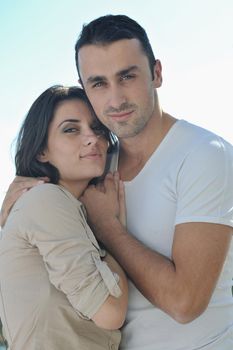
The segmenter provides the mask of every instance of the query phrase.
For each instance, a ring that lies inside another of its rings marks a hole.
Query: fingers
[[[109,172],[105,177],[104,184],[108,184],[106,185],[110,187],[110,188],[114,186],[113,185],[115,186],[115,190],[118,192],[120,177],[118,172],[114,172],[114,173]]]
[[[119,204],[119,219],[122,225],[126,227],[126,208],[125,197],[124,184],[122,180],[120,180],[120,177],[118,172],[114,172],[114,174],[110,173],[107,174],[105,178],[105,182],[104,182],[106,189],[106,191],[111,191],[116,193],[118,202]]]
[[[12,183],[11,183],[7,192],[12,192],[10,191],[29,189],[39,184],[42,184],[46,182],[49,182],[49,178],[47,177],[33,178],[18,176],[16,176]]]
[[[49,181],[49,179],[47,178],[32,178],[16,176],[16,177],[12,183],[10,185],[6,194],[6,198],[9,196],[16,196],[17,198],[19,197],[19,193],[21,193],[21,194],[26,191],[37,185],[42,184]]]
[[[105,193],[105,189],[104,184],[103,182],[99,182],[96,186],[96,189],[100,191],[101,192]]]
[[[27,189],[23,189],[23,190],[8,192],[7,193],[2,205],[1,212],[0,223],[1,227],[3,227],[5,223],[10,211],[12,207],[16,201],[26,190]]]
[[[93,201],[92,200],[93,195],[97,192],[103,193],[105,192],[104,185],[100,183],[99,183],[96,185],[92,184],[87,187],[84,191],[82,195],[79,197],[79,201],[80,201],[86,206],[89,201]]]
[[[107,173],[107,175],[105,177],[104,181],[104,185],[106,192],[116,192],[116,181],[117,181],[114,177],[112,173]]]
[[[119,188],[119,179],[120,181],[119,173],[118,172],[114,172],[113,177],[115,185],[115,187],[118,194]]]
[[[125,195],[124,184],[122,180],[120,180],[119,183],[119,189],[118,193],[119,201],[121,202],[125,202]]]
[[[118,192],[119,206],[119,219],[122,225],[126,227],[126,219],[127,221],[126,208],[125,195],[124,184],[122,180],[119,180],[119,188]]]

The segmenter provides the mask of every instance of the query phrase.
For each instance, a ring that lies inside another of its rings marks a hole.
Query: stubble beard
[[[136,136],[142,132],[145,128],[149,121],[151,117],[151,115],[147,116],[140,116],[140,117],[130,121],[121,121],[112,123],[112,122],[105,125],[120,139],[129,138]]]

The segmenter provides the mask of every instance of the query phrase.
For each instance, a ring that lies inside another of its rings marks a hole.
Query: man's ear
[[[162,84],[162,66],[160,60],[157,59],[154,65],[154,86],[155,88],[159,88]]]
[[[37,160],[43,163],[48,162],[48,158],[47,153],[46,151],[43,151],[37,155]]]

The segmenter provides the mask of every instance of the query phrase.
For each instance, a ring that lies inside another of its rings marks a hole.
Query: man
[[[118,219],[119,208],[116,204],[116,196],[113,177],[108,175],[104,183],[104,189],[92,186],[85,192],[82,199],[87,208],[89,220],[98,238],[116,258],[128,274],[130,280],[128,316],[123,331],[121,349],[157,350],[195,350],[199,349],[226,350],[233,350],[233,298],[232,294],[233,260],[232,232],[233,220],[233,153],[232,146],[212,133],[182,120],[178,120],[163,111],[160,106],[157,91],[162,83],[162,70],[160,61],[155,59],[145,31],[139,24],[126,16],[116,15],[107,15],[99,18],[84,26],[76,45],[76,60],[80,81],[88,96],[99,119],[117,135],[120,141],[119,165],[118,170],[121,178],[125,183],[127,211],[127,229],[121,225]],[[31,185],[25,179],[17,188],[18,193]],[[16,192],[9,190],[8,203],[17,196]],[[9,209],[9,203],[3,211],[3,217]]]

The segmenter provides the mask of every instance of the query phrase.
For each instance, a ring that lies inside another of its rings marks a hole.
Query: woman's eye
[[[64,128],[64,133],[72,133],[80,131],[75,127],[70,127],[65,129]]]

